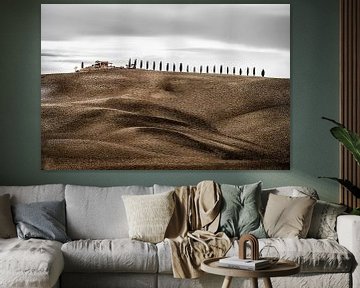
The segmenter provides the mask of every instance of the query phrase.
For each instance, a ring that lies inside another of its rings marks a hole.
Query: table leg
[[[256,278],[251,278],[252,283],[252,287],[254,288],[258,288],[258,279]]]
[[[222,288],[230,288],[231,283],[232,279],[232,277],[230,276],[225,276],[222,286]]]
[[[266,277],[267,278],[263,278],[265,286],[265,288],[273,288],[270,278]]]

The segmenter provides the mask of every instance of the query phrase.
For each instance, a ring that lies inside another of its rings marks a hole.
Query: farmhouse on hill
[[[95,63],[90,66],[84,67],[83,66],[83,61],[81,65],[82,68],[79,70],[76,71],[78,72],[84,72],[96,70],[99,70],[112,69],[116,67],[112,65],[114,64],[108,61],[104,61],[96,60]]]

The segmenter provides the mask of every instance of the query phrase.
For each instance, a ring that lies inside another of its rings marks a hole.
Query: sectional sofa
[[[222,277],[207,274],[197,279],[174,279],[172,275],[171,252],[169,245],[165,241],[155,244],[129,239],[127,219],[122,199],[122,195],[133,195],[154,194],[169,191],[175,187],[155,185],[151,187],[135,186],[113,187],[98,187],[54,184],[33,186],[0,186],[0,195],[10,194],[12,204],[64,200],[66,204],[66,224],[67,234],[72,240],[63,244],[55,241],[36,239],[24,240],[16,238],[0,239],[0,288],[21,287],[74,287],[79,288],[104,287],[108,288],[115,287],[167,287],[221,287]],[[337,217],[337,225],[338,241],[330,239],[318,239],[272,238],[260,239],[260,246],[269,245],[275,246],[281,257],[298,262],[301,266],[301,273],[290,277],[273,278],[273,287],[326,287],[331,288],[360,287],[360,271],[357,264],[360,260],[360,216],[342,215]],[[293,196],[294,186],[262,190],[262,201],[265,206],[269,193]],[[234,279],[233,286],[240,285],[250,285],[249,281],[242,279]],[[304,191],[318,197],[314,190],[296,186],[297,191]],[[236,240],[227,255],[236,255],[238,249]]]

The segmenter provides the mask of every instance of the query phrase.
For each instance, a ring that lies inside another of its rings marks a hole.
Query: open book
[[[233,268],[241,269],[254,270],[264,269],[270,267],[271,263],[269,260],[263,259],[257,260],[245,259],[241,259],[237,256],[227,258],[223,258],[219,260],[219,266]]]

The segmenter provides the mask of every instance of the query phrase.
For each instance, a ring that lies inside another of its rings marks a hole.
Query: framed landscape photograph
[[[290,4],[76,4],[41,4],[41,168],[46,170],[189,169],[285,170],[290,168]]]

